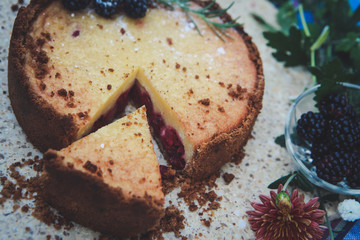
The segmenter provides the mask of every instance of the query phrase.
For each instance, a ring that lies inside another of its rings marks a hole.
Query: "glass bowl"
[[[332,192],[349,195],[360,195],[360,189],[351,189],[345,182],[341,182],[336,185],[330,183],[318,177],[315,170],[315,166],[312,165],[312,160],[310,157],[310,146],[302,141],[300,139],[297,134],[296,127],[297,122],[301,115],[309,111],[318,112],[318,110],[315,106],[315,102],[313,99],[315,95],[315,91],[319,88],[319,85],[306,91],[299,96],[292,105],[288,114],[285,125],[285,140],[287,149],[298,168],[309,181],[318,186]],[[347,83],[341,83],[343,92],[349,95],[360,94],[360,85],[356,85]],[[360,102],[357,102],[355,106],[353,102],[354,109],[359,108]]]

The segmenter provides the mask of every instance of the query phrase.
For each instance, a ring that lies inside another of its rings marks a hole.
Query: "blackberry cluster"
[[[306,142],[310,144],[311,156],[318,176],[328,182],[335,184],[342,181],[346,181],[351,188],[360,188],[360,176],[358,175],[360,170],[360,115],[358,118],[354,109],[349,103],[344,95],[338,94],[334,94],[328,96],[317,105],[319,109],[319,113],[309,112],[303,114],[298,121],[296,129],[299,136]]]
[[[326,128],[326,121],[321,113],[314,113],[310,111],[307,114],[303,114],[299,120],[298,119],[297,127],[297,131],[300,137],[310,142],[315,142],[318,138],[322,136]]]
[[[93,4],[92,6],[97,14],[104,17],[109,18],[118,12],[124,10],[127,15],[132,18],[140,18],[145,17],[148,6],[148,0],[93,0]],[[62,0],[63,6],[69,10],[74,11],[81,10],[85,8],[90,4],[91,0]]]

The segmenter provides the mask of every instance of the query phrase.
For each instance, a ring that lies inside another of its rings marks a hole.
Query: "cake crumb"
[[[226,184],[230,184],[234,178],[235,177],[234,174],[230,173],[224,173],[223,176],[222,176]]]
[[[21,211],[25,213],[27,213],[29,211],[29,207],[26,203],[23,207],[22,205]]]
[[[167,38],[167,40],[166,38],[167,42],[170,46],[173,45],[173,42],[171,38]]]
[[[161,219],[160,224],[155,230],[151,231],[148,232],[142,235],[140,239],[164,239],[161,234],[168,232],[173,232],[177,238],[186,239],[188,239],[186,237],[182,236],[181,237],[180,230],[185,228],[184,222],[185,218],[179,209],[174,206],[175,205],[169,205],[165,210],[165,214],[163,218]]]
[[[194,203],[193,203],[189,205],[189,210],[192,212],[196,211],[197,209],[198,211],[198,206]]]
[[[11,10],[14,12],[18,11],[19,7],[17,4],[13,4],[12,6],[11,4]]]
[[[61,97],[66,97],[67,95],[67,91],[63,88],[57,91],[58,95],[63,96]]]
[[[208,220],[204,219],[201,219],[201,223],[202,222],[204,226],[209,227],[210,227],[212,220],[210,217]]]
[[[225,111],[224,107],[219,106],[218,109],[219,112],[224,113]]]
[[[97,170],[97,166],[93,164],[89,161],[87,161],[83,166],[83,168],[91,172],[91,173],[95,173]]]
[[[197,102],[205,106],[209,106],[210,104],[210,99],[208,98],[204,98],[206,99],[202,99]]]
[[[27,204],[21,207],[21,211],[25,213],[32,211],[31,215],[48,225],[53,225],[58,230],[64,227],[64,229],[69,230],[74,226],[72,223],[61,216],[53,212],[52,208],[43,201],[38,193],[41,192],[42,181],[40,177],[43,167],[44,160],[39,158],[37,155],[32,159],[22,159],[21,162],[16,162],[10,165],[8,170],[12,179],[11,181],[5,177],[1,177],[1,183],[3,187],[2,191],[0,193],[4,197],[0,198],[0,203],[3,203],[7,200],[14,200],[13,211],[19,209],[20,207],[16,202],[21,199],[30,200],[34,200],[35,207],[31,207]],[[20,174],[19,170],[25,167],[34,170],[36,176],[27,178]],[[29,232],[32,228],[26,227],[25,230]]]

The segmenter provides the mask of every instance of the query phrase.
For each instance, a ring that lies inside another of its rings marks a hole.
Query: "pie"
[[[181,9],[177,8],[173,10],[163,7],[155,7],[148,9],[145,17],[140,19],[131,19],[121,13],[111,18],[102,18],[90,9],[74,12],[66,10],[59,1],[41,0],[34,0],[25,8],[20,9],[14,25],[10,46],[8,73],[10,99],[16,116],[31,143],[43,152],[50,148],[58,150],[67,146],[112,121],[119,114],[123,113],[125,106],[130,102],[136,105],[146,105],[149,124],[153,134],[172,168],[183,170],[194,179],[201,179],[218,170],[223,164],[232,160],[242,149],[251,135],[252,128],[261,109],[264,86],[262,63],[257,48],[241,26],[225,30],[228,36],[221,40],[202,19],[195,15],[190,15],[196,23],[196,27]],[[197,8],[205,6],[210,2],[194,1],[192,7]],[[220,18],[213,21],[231,21],[230,15],[225,14]],[[219,5],[215,4],[211,8],[218,9]]]

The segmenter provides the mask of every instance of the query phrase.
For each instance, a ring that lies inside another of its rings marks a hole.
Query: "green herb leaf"
[[[281,62],[285,62],[285,66],[289,66],[306,65],[309,59],[309,52],[307,51],[309,44],[309,38],[305,37],[300,30],[296,26],[292,26],[289,31],[289,35],[286,35],[282,32],[264,32],[263,35],[268,41],[267,45],[277,50],[273,55],[277,60]]]
[[[354,68],[357,69],[358,72],[360,68],[360,42],[356,42],[358,43],[351,49],[350,53],[350,57],[353,62]],[[358,79],[358,84],[360,84],[360,77],[356,79]]]
[[[360,19],[359,7],[353,14],[350,8],[348,1],[340,0],[336,0],[334,1],[324,1],[324,6],[327,10],[324,16],[324,20],[328,20],[327,21],[329,25],[332,30],[331,35],[332,40],[338,40],[344,38],[348,32],[355,32],[359,30],[357,23]]]
[[[329,33],[329,27],[327,26],[325,26],[322,31],[320,35],[310,48],[311,51],[315,51],[321,47],[326,41],[328,39]]]
[[[300,172],[299,171],[295,178],[293,182],[293,184],[297,186],[299,188],[306,192],[313,192],[315,188],[314,189],[314,185]]]
[[[263,17],[255,13],[251,13],[251,15],[254,19],[256,21],[265,29],[268,31],[269,31],[273,32],[278,31],[278,30],[267,22],[266,21],[266,20],[262,18]]]
[[[314,100],[317,102],[321,101],[322,98],[329,94],[337,92],[343,87],[337,83],[342,82],[347,82],[352,79],[352,75],[346,72],[341,62],[338,58],[336,58],[320,68],[311,68],[310,70],[317,78],[317,80],[321,85],[315,94]]]
[[[341,52],[349,52],[357,42],[357,38],[359,37],[359,34],[355,32],[351,32],[347,33],[346,37],[340,40],[338,45],[336,45],[335,50]]]
[[[290,30],[291,26],[296,25],[297,21],[297,17],[296,15],[297,11],[296,10],[291,2],[287,2],[280,7],[278,12],[276,16],[277,20],[277,21],[281,27],[283,33],[288,34],[289,30]]]
[[[286,148],[285,139],[285,135],[283,134],[278,136],[275,138],[275,143],[284,148]]]
[[[289,174],[280,178],[276,180],[270,184],[268,186],[269,189],[277,189],[280,184],[284,185],[288,179],[292,176],[292,173]]]

